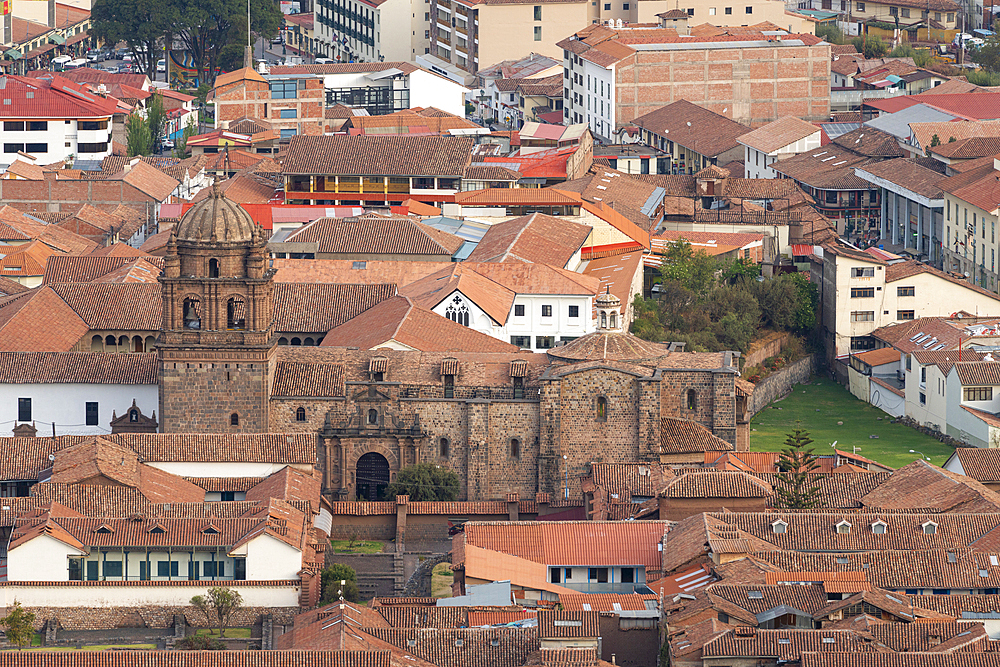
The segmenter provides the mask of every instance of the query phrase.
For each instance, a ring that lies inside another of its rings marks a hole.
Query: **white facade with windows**
[[[615,103],[615,64],[605,67],[597,65],[570,52],[564,50],[564,124],[586,123],[595,136],[610,141],[616,132]]]
[[[744,144],[745,150],[744,165],[745,177],[754,179],[761,178],[773,179],[779,177],[771,166],[777,161],[817,148],[821,145],[821,132],[818,127],[815,133],[774,150],[766,152]]]
[[[158,384],[141,385],[84,383],[46,383],[25,384],[0,383],[0,422],[6,423],[1,435],[10,435],[15,425],[21,423],[35,423],[39,436],[76,434],[83,435],[96,435],[109,433],[113,412],[121,416],[131,407],[133,399],[143,415],[150,415],[158,409]]]
[[[381,2],[365,2],[361,0],[318,0],[314,5],[314,28],[319,54],[345,62],[414,61],[415,57],[429,52],[430,4],[422,0],[385,0]]]
[[[21,151],[35,157],[35,163],[41,165],[64,161],[71,156],[81,160],[101,160],[111,154],[111,138],[112,126],[110,116],[105,118],[85,119],[59,119],[39,120],[33,119],[3,120],[0,141],[3,147],[3,156],[0,161],[5,167],[14,162]]]
[[[468,296],[456,290],[431,309],[436,313],[490,336],[532,351],[543,351],[595,331],[592,312],[593,295],[543,295],[517,294],[505,322],[496,322]]]

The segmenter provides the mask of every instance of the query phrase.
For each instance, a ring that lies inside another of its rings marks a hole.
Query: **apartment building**
[[[299,134],[318,135],[324,132],[324,88],[322,78],[308,72],[288,71],[278,74],[262,75],[251,68],[244,68],[218,76],[213,91],[216,110],[215,119],[217,129],[229,123],[248,118],[264,120],[271,124],[271,128],[283,140]]]
[[[428,0],[316,0],[313,10],[316,53],[346,63],[396,61],[414,61],[417,56],[430,52],[429,29],[431,10]]]
[[[429,36],[430,40],[428,62],[437,63],[442,69],[453,68],[474,74],[483,67],[509,59],[526,57],[534,53],[558,59],[562,57],[562,49],[556,45],[573,26],[587,25],[599,19],[598,3],[593,0],[468,0],[431,0],[429,16],[430,20]]]
[[[808,121],[823,121],[829,118],[830,45],[809,34],[775,35],[767,25],[754,29],[727,30],[710,27],[691,36],[679,34],[675,28],[640,26],[611,27],[593,24],[558,43],[563,50],[565,87],[564,123],[588,122],[596,135],[609,137],[611,132],[654,110],[683,99],[754,128],[789,114]]]
[[[993,292],[998,292],[1000,276],[997,269],[997,227],[1000,204],[1000,186],[997,181],[1000,176],[1000,159],[995,158],[986,164],[957,174],[939,181],[944,200],[944,269],[966,275],[970,282]]]
[[[872,21],[894,23],[904,30],[909,26],[923,26],[928,19],[934,21],[933,29],[942,33],[960,28],[962,6],[952,0],[888,0],[884,1],[858,0],[800,0],[798,8],[840,12],[838,24],[846,34],[857,35],[864,32],[864,23]],[[967,17],[966,29],[978,28],[978,21],[973,17]]]
[[[118,107],[117,100],[92,93],[84,87],[58,76],[48,79],[34,79],[8,75],[4,80],[4,104],[0,109],[0,118],[3,122],[0,136],[3,152],[0,163],[5,168],[14,162],[20,153],[29,153],[39,165],[67,160],[72,156],[78,159],[99,161],[111,154],[112,117]]]

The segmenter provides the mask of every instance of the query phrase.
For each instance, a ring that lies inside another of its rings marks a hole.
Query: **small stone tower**
[[[612,331],[622,331],[623,324],[620,309],[621,301],[615,296],[610,294],[609,287],[605,294],[599,295],[595,300],[595,305],[597,313],[597,330],[605,332]]]
[[[274,270],[266,268],[266,234],[239,205],[227,199],[216,183],[209,197],[195,204],[180,219],[169,242],[161,278],[163,309],[160,339],[157,348],[161,364],[160,417],[163,432],[263,432],[267,430],[270,377],[276,343],[272,299]]]

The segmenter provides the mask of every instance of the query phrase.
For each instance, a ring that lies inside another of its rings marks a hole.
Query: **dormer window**
[[[772,525],[773,533],[778,534],[783,534],[787,532],[788,524],[782,520],[779,519],[771,524]]]
[[[111,528],[105,524],[100,525],[95,531],[95,533],[104,534],[109,534],[113,532]]]
[[[937,533],[938,524],[932,521],[928,521],[924,523],[923,522],[922,527],[923,533],[927,535],[933,535]]]
[[[159,524],[155,524],[148,532],[151,534],[162,534],[166,532],[163,526]]]
[[[843,520],[836,524],[836,532],[839,534],[849,534],[851,531],[852,524],[845,520]]]
[[[879,520],[871,524],[871,529],[873,534],[886,534],[887,525],[884,521]]]
[[[202,529],[202,534],[218,534],[221,532],[213,525],[209,525]]]

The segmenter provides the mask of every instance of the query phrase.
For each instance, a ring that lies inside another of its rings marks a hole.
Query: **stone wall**
[[[816,355],[810,355],[769,376],[756,385],[748,403],[748,416],[754,415],[775,400],[789,393],[795,385],[807,381],[813,373],[816,367]]]
[[[111,630],[119,628],[173,628],[175,614],[183,617],[188,625],[201,628],[212,627],[203,614],[192,606],[140,606],[136,607],[25,607],[28,612],[36,613],[34,627],[40,632],[50,619],[56,619],[59,629],[68,631],[89,630]],[[230,627],[245,627],[259,624],[262,615],[271,614],[277,624],[291,624],[295,615],[299,612],[299,608],[281,608],[249,607],[237,611],[230,623]]]
[[[746,368],[760,365],[763,361],[780,353],[791,337],[791,334],[787,332],[772,332],[763,338],[752,343],[750,348],[746,354],[741,357],[741,367]]]
[[[405,582],[402,555],[390,553],[376,554],[336,554],[326,551],[326,562],[328,566],[334,563],[348,565],[356,571],[359,590],[363,599],[370,599],[374,597],[392,597],[401,595]]]

